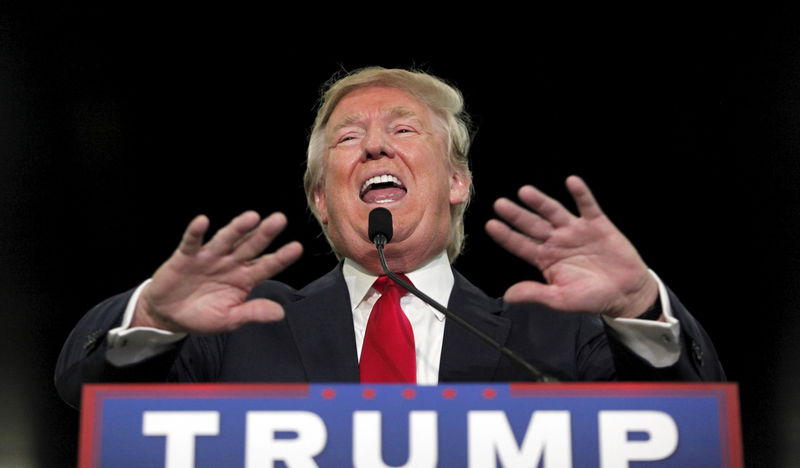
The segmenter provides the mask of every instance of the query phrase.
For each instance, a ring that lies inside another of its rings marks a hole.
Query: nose
[[[394,150],[381,132],[373,131],[367,134],[363,141],[363,151],[364,149],[363,160],[365,161],[373,159],[378,159],[384,157],[394,157]]]

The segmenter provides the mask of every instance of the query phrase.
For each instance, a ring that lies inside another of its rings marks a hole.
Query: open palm
[[[585,182],[577,176],[567,178],[567,187],[577,204],[579,215],[574,215],[557,201],[531,186],[522,187],[517,195],[527,208],[501,197],[495,204],[495,211],[506,223],[495,219],[488,221],[486,228],[491,237],[508,251],[535,266],[541,271],[547,283],[524,281],[513,285],[505,293],[505,299],[510,302],[537,302],[562,311],[602,314],[614,317],[637,317],[649,308],[658,297],[658,285],[634,247],[604,214]]]
[[[186,332],[194,334],[209,334],[233,330],[249,322],[267,322],[282,319],[283,307],[267,299],[246,300],[252,288],[260,282],[277,274],[298,259],[302,252],[302,246],[296,242],[288,243],[269,255],[258,256],[286,226],[286,217],[278,212],[262,221],[257,213],[250,211],[235,218],[218,232],[209,242],[203,245],[203,237],[209,226],[209,219],[200,215],[190,223],[177,250],[155,273],[152,280],[144,289],[137,304],[132,326],[147,326],[177,332]]]

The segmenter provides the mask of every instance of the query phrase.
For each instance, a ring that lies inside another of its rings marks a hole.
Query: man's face
[[[386,249],[387,260],[394,271],[405,272],[415,269],[446,248],[450,229],[450,205],[464,203],[469,193],[469,178],[452,168],[448,160],[444,131],[429,108],[403,90],[386,87],[367,87],[351,92],[339,102],[330,117],[325,132],[328,151],[323,163],[324,173],[322,186],[315,193],[316,206],[335,246],[344,255],[377,274],[380,270],[376,252],[367,234],[369,212],[376,207],[385,207],[393,213],[394,237]]]

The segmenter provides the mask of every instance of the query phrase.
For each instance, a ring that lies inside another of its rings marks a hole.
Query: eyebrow
[[[331,129],[332,133],[336,132],[342,128],[349,126],[353,124],[361,119],[361,114],[350,114],[343,119]]]
[[[385,114],[391,119],[411,117],[419,121],[418,114],[408,107],[398,106],[389,109]],[[362,114],[351,114],[346,116],[332,128],[332,134],[343,128],[351,125],[362,119]]]
[[[406,107],[399,106],[389,109],[388,115],[393,118],[410,117],[417,117],[417,113],[410,109]]]

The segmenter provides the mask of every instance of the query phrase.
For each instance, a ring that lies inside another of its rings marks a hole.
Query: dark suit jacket
[[[116,367],[105,360],[107,331],[119,325],[132,291],[108,299],[91,310],[79,323],[68,338],[57,363],[56,385],[62,398],[74,407],[79,405],[81,384],[92,382],[170,381],[191,382],[359,382],[359,373],[354,331],[348,292],[340,266],[299,291],[279,282],[267,281],[255,288],[251,296],[269,298],[284,305],[286,320],[267,324],[249,324],[233,332],[203,337],[191,336],[167,352],[136,365]],[[456,314],[523,357],[542,371],[563,380],[724,380],[724,374],[710,339],[674,295],[670,296],[674,314],[681,324],[681,360],[667,368],[654,368],[631,352],[614,337],[615,333],[597,316],[563,313],[535,304],[510,304],[489,297],[454,270],[455,282],[448,306]],[[476,381],[512,381],[531,380],[526,371],[449,320],[445,327],[439,375],[440,382]]]

